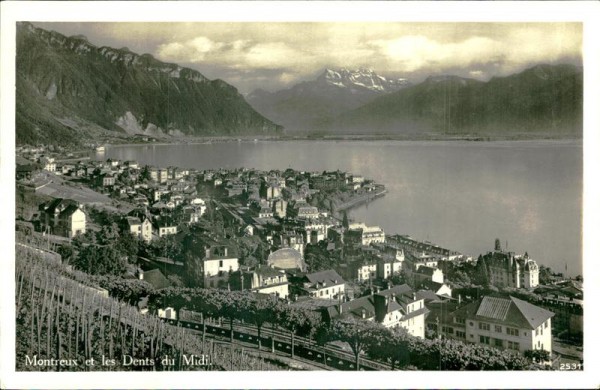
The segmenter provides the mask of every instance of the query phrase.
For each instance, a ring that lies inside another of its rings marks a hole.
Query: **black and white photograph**
[[[141,380],[136,387],[168,386],[167,378],[176,378],[172,385],[227,387],[223,371],[245,372],[233,387],[403,387],[402,378],[411,378],[411,387],[575,387],[598,386],[590,381],[594,333],[590,295],[584,316],[584,287],[597,289],[595,243],[593,194],[598,194],[588,157],[597,149],[597,114],[590,115],[589,93],[597,86],[597,57],[588,53],[592,19],[576,1],[570,15],[566,3],[520,17],[491,19],[487,12],[481,18],[432,15],[418,4],[331,2],[268,2],[228,3],[241,8],[228,17],[226,4],[183,2],[160,18],[161,7],[135,18],[132,5],[118,4],[109,18],[71,11],[46,16],[41,9],[19,12],[14,2],[2,24],[3,42],[10,40],[15,51],[2,56],[2,182],[5,204],[3,235],[9,238],[3,266],[2,344],[2,382],[7,369],[28,386],[44,386],[44,375],[78,374],[91,387],[99,387],[91,378],[124,378],[124,373]],[[524,382],[446,382],[440,375],[481,372]],[[377,14],[387,12],[411,11],[410,17]],[[291,380],[276,372],[305,372]],[[48,386],[83,386],[62,381]]]

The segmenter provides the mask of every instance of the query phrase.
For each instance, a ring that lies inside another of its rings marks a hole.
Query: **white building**
[[[148,218],[142,218],[143,220],[137,217],[130,217],[126,217],[127,228],[130,233],[147,242],[150,242],[152,239],[152,232],[153,234],[152,224]]]
[[[375,279],[377,275],[377,263],[373,262],[374,263],[365,263],[361,264],[356,267],[356,273],[355,273],[357,281],[363,282]]]
[[[402,261],[400,261],[394,257],[385,257],[377,260],[377,277],[382,279],[386,279],[390,278],[394,275],[400,274],[402,270]]]
[[[416,337],[425,338],[425,317],[429,310],[425,307],[424,299],[417,298],[408,285],[401,285],[378,293],[359,298],[330,307],[327,310],[330,318],[340,318],[349,317],[357,320],[374,321],[379,323],[388,328],[401,327],[407,330],[408,333]]]
[[[86,215],[77,202],[71,200],[58,198],[51,201],[40,206],[42,212],[41,219],[43,229],[49,233],[71,238],[86,232]]]
[[[551,318],[555,315],[552,312],[519,299],[512,297],[507,298],[486,296],[477,301],[457,309],[451,316],[451,322],[444,332],[446,336],[472,343],[489,345],[496,348],[513,350],[523,353],[528,350],[545,350],[552,353],[552,331]]]
[[[202,270],[204,277],[204,287],[225,287],[231,273],[239,270],[239,262],[237,257],[231,256],[229,254],[229,249],[225,246],[206,249],[205,257],[203,260],[203,266]]]
[[[319,218],[317,219],[311,219],[305,220],[304,229],[305,227],[307,237],[307,241],[312,244],[315,244],[327,238],[327,233],[329,228],[335,226],[332,220],[327,218]]]
[[[420,266],[414,271],[412,275],[414,280],[416,284],[418,284],[424,281],[430,281],[438,283],[444,283],[444,276],[443,271],[435,267],[425,266]]]
[[[363,223],[353,223],[349,225],[347,235],[352,240],[358,242],[362,245],[367,246],[373,243],[385,243],[385,232],[381,227],[377,226],[368,226]]]
[[[39,161],[42,166],[42,170],[43,169],[50,172],[56,172],[56,166],[55,159],[50,157],[41,157]]]
[[[234,273],[230,279],[230,284],[234,289],[243,290],[248,290],[263,294],[273,295],[280,299],[286,299],[289,295],[289,284],[285,270],[279,270],[266,266],[260,266],[253,270],[240,270],[240,272]]]
[[[177,224],[167,218],[157,219],[155,225],[155,230],[160,238],[165,236],[177,234],[178,230]]]
[[[326,270],[319,272],[308,274],[303,277],[301,285],[299,286],[301,295],[307,295],[314,298],[325,299],[337,299],[343,297],[345,294],[345,282],[341,276],[334,270]]]
[[[205,214],[207,208],[206,203],[203,199],[199,198],[195,198],[190,201],[190,204],[196,207],[199,211],[201,216]]]
[[[302,219],[315,219],[319,218],[320,215],[318,210],[317,207],[311,206],[301,206],[297,208],[297,218]]]

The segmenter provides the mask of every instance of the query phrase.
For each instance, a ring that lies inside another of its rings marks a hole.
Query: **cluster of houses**
[[[551,350],[551,311],[512,297],[483,297],[469,303],[452,296],[452,291],[438,265],[439,261],[471,260],[454,251],[405,236],[387,236],[381,227],[357,223],[344,224],[332,216],[331,211],[309,204],[314,194],[343,190],[358,194],[374,190],[374,184],[362,177],[338,171],[321,173],[299,172],[292,170],[263,172],[250,169],[201,171],[177,168],[145,168],[132,161],[107,160],[59,164],[50,157],[40,156],[36,161],[20,159],[20,166],[27,166],[30,161],[34,168],[22,170],[24,181],[38,168],[88,183],[90,187],[132,204],[132,210],[122,217],[121,228],[148,242],[165,236],[178,234],[182,226],[198,223],[208,206],[198,195],[198,185],[212,190],[214,205],[230,223],[238,227],[238,236],[258,236],[270,245],[270,253],[254,267],[245,266],[228,245],[214,245],[205,249],[199,270],[202,274],[203,287],[242,290],[274,295],[297,306],[315,310],[332,319],[349,317],[380,323],[387,327],[402,327],[415,336],[424,338],[428,329],[440,336],[523,352],[530,349]],[[493,285],[533,289],[539,284],[537,264],[527,254],[520,256],[497,247],[485,256]],[[47,233],[73,237],[86,232],[86,213],[80,204],[66,199],[55,199],[40,206],[40,223]],[[329,269],[317,272],[307,269],[304,254],[307,244],[325,244],[328,251],[342,253],[340,262]],[[160,288],[168,286],[171,282],[157,269],[139,273],[139,277]],[[410,284],[393,285],[390,280],[401,273],[410,280]],[[356,285],[369,286],[367,295],[355,294]]]
[[[99,192],[110,194],[113,198],[124,201],[131,205],[132,210],[124,216],[121,224],[124,231],[128,231],[143,240],[148,241],[169,235],[176,234],[181,226],[197,222],[206,210],[206,202],[197,196],[195,172],[173,167],[165,169],[142,167],[134,161],[123,162],[118,160],[65,162],[59,163],[52,157],[41,155],[35,162],[18,155],[17,177],[26,180],[31,179],[37,170],[41,169],[88,186]],[[56,199],[39,206],[41,229],[50,233],[71,238],[86,232],[87,218],[84,205],[68,199]],[[29,149],[29,158],[35,156]]]

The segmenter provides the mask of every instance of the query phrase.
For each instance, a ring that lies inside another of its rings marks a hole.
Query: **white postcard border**
[[[600,133],[599,107],[600,63],[597,39],[600,35],[600,5],[596,2],[337,2],[189,2],[2,2],[1,71],[0,161],[1,199],[6,213],[0,222],[5,258],[0,262],[2,283],[0,348],[0,388],[170,388],[471,388],[475,387],[514,388],[559,388],[598,387],[600,380],[597,370],[600,365],[600,359],[593,347],[599,344],[597,326],[600,320],[597,299],[599,291],[600,273],[596,252],[599,226],[600,193],[598,183]],[[585,339],[585,370],[581,372],[403,372],[294,372],[164,373],[134,373],[128,372],[106,373],[33,373],[15,372],[14,276],[14,178],[15,112],[14,91],[15,21],[36,21],[333,21],[400,21],[481,22],[580,21],[584,23],[584,166],[583,265],[586,295],[584,327]]]

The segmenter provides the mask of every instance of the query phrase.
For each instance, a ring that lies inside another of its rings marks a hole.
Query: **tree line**
[[[294,353],[294,336],[303,336],[322,346],[331,341],[340,341],[348,343],[355,357],[357,370],[362,356],[391,365],[392,369],[397,368],[427,370],[522,370],[530,368],[532,361],[513,352],[475,344],[467,344],[457,340],[447,339],[420,339],[409,334],[402,328],[387,328],[380,324],[351,317],[331,320],[321,313],[300,308],[275,300],[270,297],[245,291],[235,291],[193,288],[166,288],[150,294],[148,304],[152,312],[159,308],[172,307],[179,313],[184,309],[200,313],[203,326],[203,338],[206,331],[205,322],[206,318],[225,318],[229,321],[231,342],[233,342],[233,328],[235,322],[254,325],[257,329],[260,349],[261,331],[267,324],[289,331],[292,357]]]

